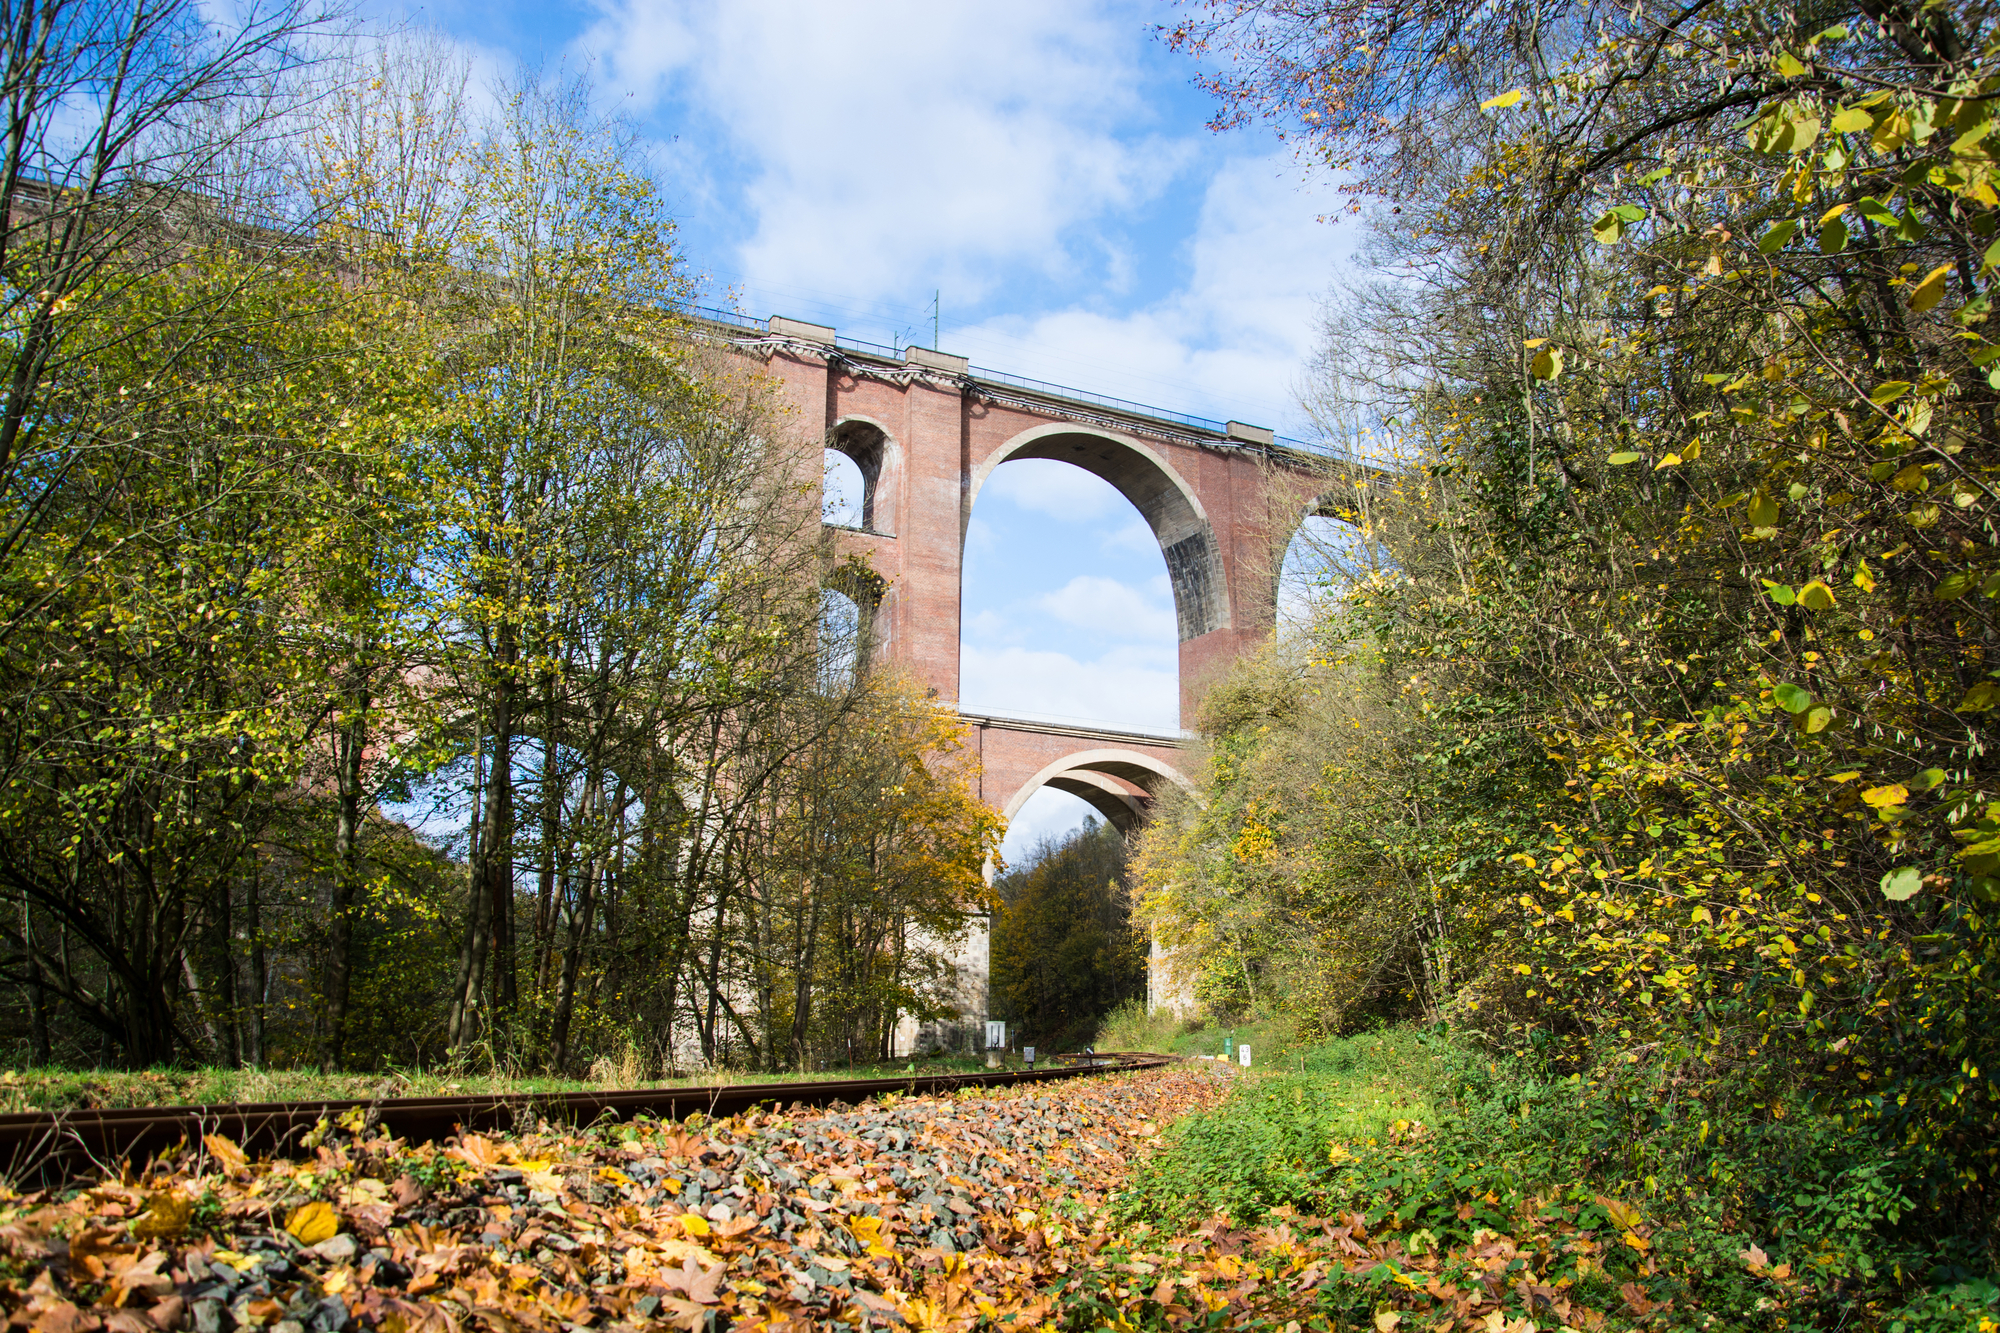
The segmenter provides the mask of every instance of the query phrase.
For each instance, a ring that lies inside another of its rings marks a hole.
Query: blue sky
[[[930,340],[935,297],[941,347],[983,366],[1201,415],[1305,432],[1293,389],[1314,340],[1317,304],[1357,237],[1353,225],[1318,222],[1340,202],[1266,132],[1209,133],[1210,101],[1191,82],[1193,67],[1157,41],[1151,25],[1172,20],[1171,5],[1133,0],[955,3],[603,0],[593,4],[445,1],[376,9],[376,17],[439,29],[463,45],[487,79],[526,64],[587,71],[607,107],[620,107],[648,138],[693,271],[705,278],[711,303],[831,324],[847,335],[890,344]],[[1058,462],[1007,463],[982,491],[967,542],[962,704],[1163,731],[1178,726],[1173,618],[1162,556],[1134,510],[1102,481]],[[1082,817],[1082,802],[1048,791],[1037,796],[1009,836],[1009,854]]]

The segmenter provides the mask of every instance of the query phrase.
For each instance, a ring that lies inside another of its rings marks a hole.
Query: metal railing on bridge
[[[985,367],[970,366],[967,377],[975,382],[1013,389],[1063,402],[1101,408],[1118,414],[1174,425],[1214,438],[1214,443],[1252,448],[1230,438],[1229,423]],[[687,313],[700,320],[751,333],[769,335],[770,322],[719,308],[694,306]],[[895,364],[904,364],[906,350],[836,334],[834,348]],[[1353,461],[1354,455],[1346,446],[1330,441],[1310,441],[1277,435],[1276,448]]]

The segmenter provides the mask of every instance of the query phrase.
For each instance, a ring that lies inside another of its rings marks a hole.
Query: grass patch
[[[39,1069],[0,1072],[0,1113],[62,1110],[462,1095],[514,1095],[653,1088],[904,1077],[911,1071],[928,1076],[984,1070],[984,1061],[960,1057],[929,1057],[849,1068],[770,1074],[722,1070],[669,1078],[629,1079],[607,1070],[607,1077],[592,1080],[452,1071],[394,1070],[383,1072],[334,1072],[216,1068],[152,1069],[138,1071]]]
[[[1251,1017],[1228,1023],[1178,1019],[1163,1009],[1147,1015],[1143,1001],[1128,1000],[1109,1013],[1100,1025],[1094,1045],[1099,1051],[1138,1051],[1194,1057],[1214,1057],[1224,1053],[1226,1043],[1251,1045],[1254,1065],[1266,1069],[1296,1058],[1301,1051],[1293,1022],[1281,1017]]]
[[[1326,1043],[1303,1050],[1284,1050],[1265,1068],[1254,1067],[1221,1109],[1181,1120],[1169,1133],[1169,1146],[1137,1171],[1117,1204],[1121,1216],[1148,1218],[1178,1225],[1221,1211],[1240,1222],[1253,1221],[1280,1204],[1310,1211],[1327,1178],[1331,1158],[1349,1159],[1433,1119],[1434,1049],[1419,1031],[1398,1028]]]

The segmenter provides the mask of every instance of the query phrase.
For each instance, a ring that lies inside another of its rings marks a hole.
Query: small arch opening
[[[820,592],[820,608],[817,628],[818,638],[819,684],[824,693],[835,694],[852,688],[862,662],[865,632],[865,619],[860,605],[848,594],[832,587],[821,587]]]
[[[838,470],[844,495],[853,497],[845,511],[852,516],[844,520],[827,517],[826,521],[873,532],[885,531],[886,516],[878,502],[888,446],[887,436],[880,427],[864,420],[846,420],[834,428],[826,448],[830,498],[834,471]]]
[[[1331,517],[1310,514],[1303,519],[1286,548],[1278,583],[1276,606],[1277,629],[1281,637],[1295,635],[1309,628],[1315,615],[1348,563],[1346,559],[1353,528]]]
[[[822,519],[824,523],[843,527],[866,528],[868,488],[862,473],[853,459],[841,451],[828,447],[823,452],[823,488]]]
[[[1044,786],[1036,789],[1009,820],[1001,849],[1002,860],[1009,866],[1022,864],[1043,842],[1060,840],[1083,827],[1086,820],[1103,818],[1092,805],[1080,797],[1052,786]]]
[[[1324,497],[1314,501],[1287,543],[1276,590],[1276,625],[1281,638],[1308,631],[1331,599],[1336,599],[1358,585],[1393,568],[1393,557],[1379,538],[1354,510]]]

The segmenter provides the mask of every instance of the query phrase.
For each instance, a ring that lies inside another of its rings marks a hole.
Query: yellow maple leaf
[[[331,1205],[322,1200],[303,1204],[292,1212],[285,1225],[285,1230],[303,1245],[314,1245],[333,1237],[339,1230],[338,1217]]]
[[[170,1191],[152,1195],[148,1200],[147,1210],[133,1223],[133,1234],[142,1239],[162,1239],[177,1236],[186,1231],[192,1218],[193,1201],[183,1195]]]
[[[893,1257],[894,1251],[888,1239],[882,1233],[882,1221],[879,1217],[861,1216],[852,1219],[847,1226],[856,1239],[863,1245],[871,1256],[881,1258]]]

